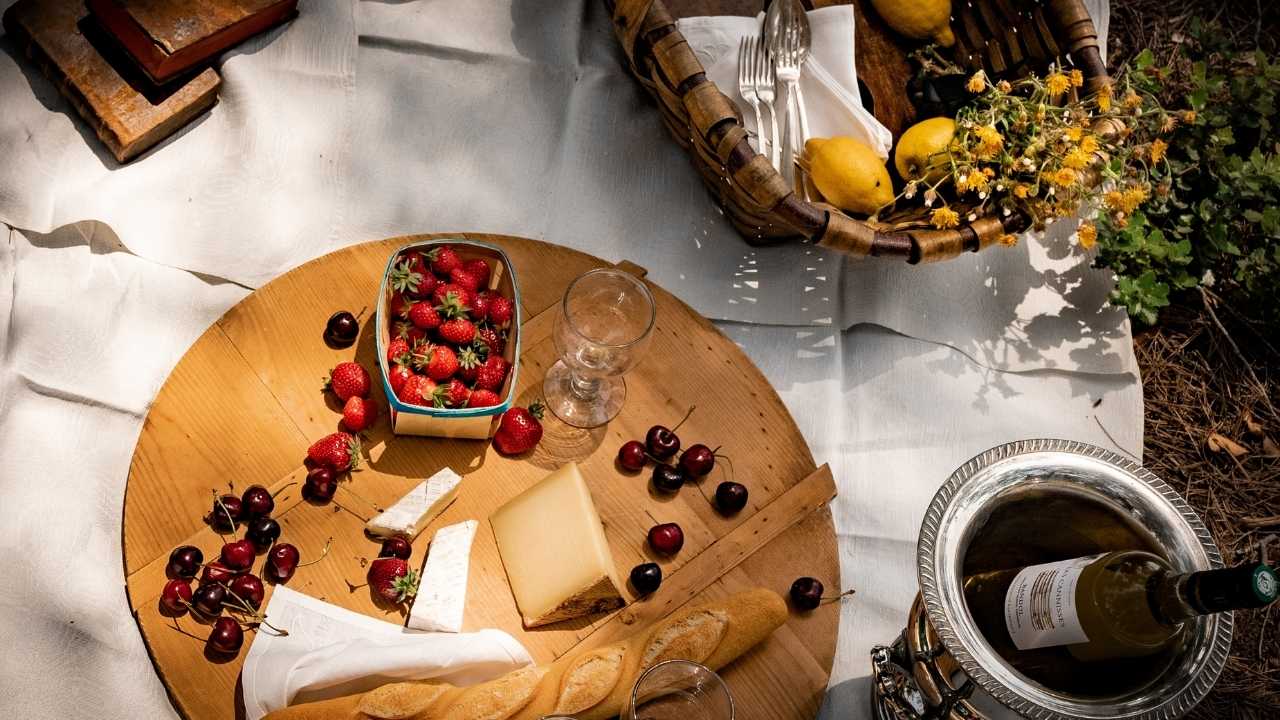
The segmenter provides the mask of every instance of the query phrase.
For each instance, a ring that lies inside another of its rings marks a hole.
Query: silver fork
[[[786,91],[786,122],[781,157],[781,169],[784,179],[789,182],[792,188],[804,196],[804,186],[796,180],[795,158],[799,149],[803,147],[803,130],[807,123],[803,107],[798,106],[798,84],[802,68],[808,56],[811,40],[808,19],[799,0],[774,0],[770,5],[766,18],[766,36],[778,79],[782,82]]]
[[[768,155],[768,149],[763,131],[763,122],[759,102],[756,58],[757,48],[756,38],[748,36],[741,39],[738,60],[739,65],[738,82],[740,95],[752,107],[755,116],[759,149],[762,154]]]
[[[768,146],[771,151],[765,153],[776,170],[779,166],[779,160],[780,154],[778,140],[778,129],[777,112],[774,105],[776,76],[773,65],[769,58],[767,49],[763,41],[756,46],[755,61],[756,72],[755,83],[755,89],[760,101],[769,110],[765,115],[766,121],[769,125],[769,139]],[[760,132],[763,144],[764,133],[763,128]]]

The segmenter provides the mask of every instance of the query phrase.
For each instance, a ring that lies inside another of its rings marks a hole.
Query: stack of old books
[[[296,0],[43,0],[20,0],[3,15],[4,28],[16,47],[51,79],[120,163],[132,159],[198,117],[216,102],[220,79],[212,64],[223,51],[296,15]]]

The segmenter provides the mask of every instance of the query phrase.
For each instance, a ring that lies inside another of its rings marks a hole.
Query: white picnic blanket
[[[232,52],[224,63],[222,100],[207,117],[130,166],[119,167],[100,151],[48,82],[16,59],[12,45],[0,38],[0,216],[0,233],[0,562],[8,576],[0,591],[0,708],[14,717],[174,717],[127,607],[120,558],[120,519],[128,464],[145,412],[168,372],[205,327],[253,288],[307,259],[344,245],[406,232],[473,230],[527,235],[647,266],[653,278],[712,318],[762,366],[800,423],[819,461],[831,461],[841,487],[835,510],[846,583],[860,593],[845,605],[828,716],[866,717],[867,648],[899,631],[914,589],[913,548],[921,511],[952,468],[993,444],[1048,434],[1139,452],[1142,427],[1141,398],[1126,320],[1102,303],[1108,285],[1060,230],[1045,244],[1027,242],[927,268],[854,261],[804,245],[752,249],[738,240],[659,121],[652,103],[624,72],[602,3],[590,0],[550,4],[532,1],[302,2],[299,19]]]

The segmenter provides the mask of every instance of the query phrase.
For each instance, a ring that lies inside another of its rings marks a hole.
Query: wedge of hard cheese
[[[414,488],[392,506],[367,522],[366,529],[373,535],[382,537],[399,536],[410,538],[415,536],[456,499],[462,478],[447,466]]]
[[[526,627],[534,627],[618,608],[624,604],[621,588],[601,522],[589,491],[576,463],[568,463],[498,509],[490,520],[512,591]]]
[[[568,715],[580,720],[602,720],[616,716],[640,673],[660,662],[676,659],[691,660],[718,670],[769,636],[788,617],[784,599],[770,590],[760,588],[677,611],[665,620],[622,641],[591,650],[569,652],[551,665],[523,668],[486,683],[464,688],[433,682],[393,683],[363,694],[285,708],[267,715],[267,720],[539,720],[543,716]]]

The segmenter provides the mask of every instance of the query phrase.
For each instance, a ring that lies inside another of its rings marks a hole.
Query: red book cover
[[[297,0],[203,0],[199,2],[188,0],[87,0],[87,6],[95,18],[155,83],[164,83],[190,70],[209,63],[221,53],[248,38],[294,17],[297,13]]]

